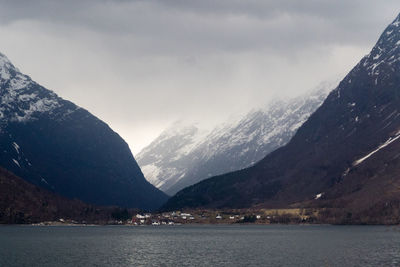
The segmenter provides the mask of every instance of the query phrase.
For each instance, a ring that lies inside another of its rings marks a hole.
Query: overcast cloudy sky
[[[192,120],[207,124],[218,122],[229,115],[262,105],[277,95],[294,95],[313,88],[320,82],[337,78],[347,73],[374,44],[383,30],[400,12],[400,0],[375,1],[357,0],[270,0],[159,0],[78,0],[61,1],[53,0],[22,1],[16,0],[0,0],[0,52],[6,54],[19,69],[47,88],[85,108],[105,121],[127,141],[135,154],[172,122],[179,119]]]

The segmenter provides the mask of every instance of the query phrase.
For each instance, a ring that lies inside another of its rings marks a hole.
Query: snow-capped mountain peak
[[[10,83],[9,90],[18,90],[24,88],[31,80],[28,76],[21,73],[11,62],[4,54],[0,53],[0,85]]]
[[[56,94],[51,91],[46,89],[32,81],[29,76],[22,74],[10,61],[6,56],[0,53],[0,98],[1,102],[0,111],[0,119],[2,124],[8,121],[22,121],[20,122],[31,120],[41,113],[46,112],[51,112],[56,108],[61,107],[61,100]],[[74,111],[77,107],[73,107]]]
[[[12,75],[13,70],[17,70],[16,69],[10,61],[4,54],[0,53],[0,79],[1,81],[10,79]]]
[[[380,37],[377,43],[368,55],[360,62],[363,66],[367,68],[369,75],[373,76],[377,76],[382,72],[382,68],[386,68],[389,67],[400,60],[399,54],[400,50],[400,14],[385,30]]]
[[[260,109],[255,109],[243,115],[228,121],[210,130],[201,129],[195,125],[189,124],[183,122],[175,123],[167,129],[147,147],[142,150],[137,156],[137,160],[145,176],[151,183],[165,192],[172,195],[181,189],[185,187],[212,176],[244,168],[254,164],[270,152],[287,143],[296,131],[324,100],[328,93],[337,83],[322,84],[304,96],[288,99],[275,100]]]

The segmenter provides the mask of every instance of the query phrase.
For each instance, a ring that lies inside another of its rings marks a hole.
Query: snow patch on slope
[[[21,167],[19,163],[16,159],[12,159],[13,163],[14,162],[20,169]]]
[[[320,194],[316,194],[314,199],[316,200],[320,199],[323,195],[325,193],[318,193]]]
[[[146,165],[141,168],[142,172],[146,174],[149,182],[155,185],[159,183],[161,182],[159,181],[151,178],[158,177],[161,172],[161,169],[157,166],[154,164],[149,164],[147,165]]]
[[[12,143],[12,144],[14,148],[18,154],[20,153],[20,149],[19,145],[15,142]]]
[[[353,166],[356,166],[360,164],[382,149],[386,147],[395,141],[400,138],[400,131],[396,133],[394,137],[391,137],[385,142],[376,149],[365,156],[357,160],[353,163]]]

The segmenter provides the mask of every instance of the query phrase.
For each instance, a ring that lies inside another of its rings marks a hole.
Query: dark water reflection
[[[112,227],[53,227],[7,226],[0,227],[0,266],[400,266],[400,227],[367,226],[240,226],[204,226]]]

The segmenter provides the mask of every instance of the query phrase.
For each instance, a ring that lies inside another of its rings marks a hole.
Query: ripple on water
[[[398,227],[373,226],[288,226],[281,225],[264,226],[197,226],[143,227],[52,227],[6,226],[0,227],[0,266],[168,266],[322,266],[398,266],[400,262],[400,233]]]

